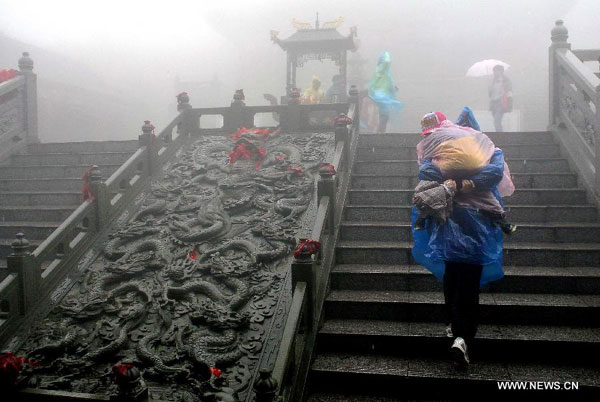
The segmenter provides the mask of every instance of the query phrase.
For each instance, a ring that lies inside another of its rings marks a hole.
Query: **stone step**
[[[82,186],[82,180],[79,176],[74,178],[51,178],[29,179],[0,179],[0,187],[5,191],[32,191],[55,190],[81,190]]]
[[[526,242],[533,241],[551,243],[597,243],[600,238],[600,223],[540,223],[536,224],[515,222],[518,226],[517,231],[508,236],[504,236],[505,243]],[[392,222],[360,222],[344,221],[341,228],[341,240],[368,241],[412,241],[412,229],[410,223]]]
[[[314,358],[309,375],[310,401],[356,401],[385,402],[419,400],[460,401],[475,400],[492,400],[496,401],[517,400],[552,400],[587,401],[597,400],[600,396],[600,380],[597,374],[597,369],[577,365],[522,363],[473,362],[467,370],[457,370],[448,359],[434,359],[430,358],[410,359],[391,355],[368,353],[357,354],[332,352],[319,354]],[[550,387],[556,382],[562,387],[571,387],[573,381],[579,385],[577,390],[499,390],[497,381],[525,381],[530,382],[546,381]],[[329,395],[333,395],[333,399],[329,399]]]
[[[558,172],[552,173],[511,173],[513,182],[518,189],[527,188],[575,188],[578,186],[577,175],[573,173]],[[359,174],[352,174],[352,189],[414,189],[419,181],[417,174],[401,175],[381,175]]]
[[[555,158],[560,156],[560,148],[558,144],[552,143],[542,143],[533,145],[516,143],[502,146],[505,158]],[[360,160],[367,160],[371,161],[384,160],[411,159],[415,157],[416,153],[416,146],[394,146],[378,147],[358,147],[356,159]]]
[[[583,205],[588,204],[587,199],[586,190],[582,188],[577,188],[545,189],[540,188],[536,189],[516,189],[512,196],[504,198],[504,202],[506,206],[517,205]],[[408,190],[388,189],[383,190],[371,189],[353,189],[348,191],[348,196],[349,204],[354,205],[406,205],[412,203],[412,198],[414,193],[413,189]]]
[[[29,144],[26,151],[30,154],[62,153],[89,152],[135,152],[139,146],[139,140],[125,140],[123,141],[84,141],[78,142],[50,143],[43,143]]]
[[[492,361],[508,363],[523,362],[578,364],[588,366],[596,366],[596,356],[600,355],[600,328],[578,327],[566,327],[547,325],[532,325],[486,324],[479,326],[475,340],[470,346],[470,357],[476,361]],[[409,358],[447,358],[448,349],[453,339],[446,336],[446,323],[418,322],[407,322],[375,320],[333,319],[325,321],[319,332],[317,341],[318,353],[349,353],[360,354],[367,353],[392,355]]]
[[[0,206],[27,206],[46,205],[69,206],[83,202],[81,191],[30,191],[28,192],[0,192]]]
[[[0,179],[20,179],[43,178],[81,177],[90,166],[91,165],[80,164],[76,165],[58,165],[36,166],[0,166]],[[118,164],[98,165],[103,176],[106,179],[120,167],[121,163]]]
[[[384,134],[360,134],[358,147],[382,147],[415,146],[423,138],[415,133],[388,133]],[[551,132],[506,132],[502,133],[486,133],[496,146],[501,147],[513,144],[525,144],[532,145],[554,143],[554,138]]]
[[[504,248],[503,261],[505,266],[538,266],[556,267],[579,266],[591,266],[596,267],[600,266],[600,243],[505,243]],[[370,265],[374,264],[401,265],[414,264],[411,254],[412,244],[407,242],[378,242],[340,241],[336,248],[336,263],[341,264],[363,264]]]
[[[11,166],[33,166],[56,165],[79,165],[83,164],[90,165],[123,164],[132,154],[132,152],[102,152],[98,153],[56,153],[34,154],[11,155]]]
[[[600,326],[600,295],[549,294],[531,293],[480,293],[479,314],[481,324],[509,324],[565,326],[569,325],[595,327]],[[348,290],[332,290],[325,300],[325,320],[336,319],[369,319],[399,321],[433,322],[444,323],[447,318],[445,309],[443,292]]]
[[[70,206],[50,206],[46,205],[26,206],[0,206],[0,221],[48,221],[63,222],[80,204],[74,204]]]
[[[597,210],[595,206],[591,205],[513,205],[511,206],[506,206],[505,209],[509,221],[520,222],[540,223],[547,222],[569,222],[573,223],[582,222],[598,222]],[[409,222],[411,218],[411,214],[412,206],[406,205],[346,205],[344,209],[344,216],[346,220],[353,221],[374,221],[397,222]]]
[[[417,175],[419,171],[419,166],[416,159],[409,159],[405,160],[369,161],[356,160],[354,164],[353,173],[379,175],[404,174],[412,174]],[[518,173],[538,173],[571,172],[569,165],[568,160],[564,158],[518,158],[514,159],[505,159],[509,167],[511,174]]]
[[[62,222],[38,222],[10,221],[5,222],[0,222],[0,238],[15,238],[17,233],[24,233],[27,239],[38,240],[42,240],[49,236]]]
[[[600,294],[600,267],[584,267],[504,266],[505,277],[486,286],[481,291],[485,293],[493,292],[500,293],[541,293]],[[442,283],[425,268],[415,265],[377,265],[341,264],[334,267],[331,273],[330,280],[331,289],[337,290],[412,291],[443,291]]]

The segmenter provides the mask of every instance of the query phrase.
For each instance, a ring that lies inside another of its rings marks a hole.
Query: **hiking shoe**
[[[451,346],[450,351],[452,359],[457,367],[461,367],[463,368],[469,365],[470,361],[467,351],[467,347],[466,343],[463,338],[457,337],[454,341],[453,345]]]
[[[506,235],[510,235],[516,231],[517,229],[517,225],[511,224],[505,224],[507,225],[503,225],[501,229]]]
[[[452,338],[453,336],[451,324],[447,324],[449,325],[446,328],[446,335],[447,337]]]

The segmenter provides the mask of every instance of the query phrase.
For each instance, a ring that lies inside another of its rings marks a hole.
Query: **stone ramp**
[[[361,135],[336,253],[336,264],[330,276],[331,291],[325,301],[323,323],[318,336],[306,393],[309,401],[388,401],[434,399],[466,400],[469,394],[506,400],[536,393],[535,397],[564,397],[570,400],[594,400],[600,396],[600,375],[595,357],[600,350],[600,230],[596,206],[589,203],[584,189],[549,132],[494,133],[489,136],[504,152],[517,189],[514,196],[505,200],[508,220],[520,226],[513,236],[505,238],[505,278],[482,289],[480,300],[481,325],[470,355],[473,362],[467,371],[456,370],[449,362],[442,285],[427,270],[415,264],[411,256],[410,205],[418,167],[415,156],[416,134]],[[541,391],[498,391],[497,381],[523,381],[578,382],[579,390],[545,394]]]

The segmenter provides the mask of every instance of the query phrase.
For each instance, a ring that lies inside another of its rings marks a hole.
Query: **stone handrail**
[[[19,274],[15,273],[11,273],[0,282],[0,299],[2,303],[0,306],[0,339],[6,338],[9,334],[8,332],[17,324],[21,316],[21,312],[20,281]]]
[[[5,160],[8,156],[20,152],[27,144],[38,142],[37,123],[37,91],[36,76],[33,72],[33,63],[28,53],[24,52],[18,63],[19,67],[19,72],[17,76],[0,84],[0,161]]]
[[[351,96],[351,102],[347,114],[353,118],[353,124],[350,131],[345,123],[335,124],[336,148],[332,162],[334,172],[328,169],[321,169],[317,192],[318,208],[312,232],[312,239],[321,242],[321,250],[314,256],[297,256],[291,266],[292,282],[292,300],[278,352],[272,372],[267,368],[263,369],[265,376],[269,376],[276,388],[267,393],[262,389],[265,381],[255,383],[256,400],[265,401],[301,401],[303,397],[304,387],[316,338],[318,326],[329,284],[330,271],[335,264],[335,249],[346,195],[351,178],[350,173],[358,143],[358,109],[355,96]]]
[[[571,50],[571,45],[567,42],[568,32],[562,21],[557,21],[552,33],[552,43],[550,50],[550,128],[555,134],[559,142],[581,174],[584,184],[596,199],[600,199],[600,79],[584,63],[600,56],[600,50]]]
[[[191,109],[186,111],[186,117],[192,133],[201,131],[206,134],[230,133],[243,126],[248,127],[254,127],[255,115],[262,113],[274,113],[279,114],[280,123],[278,127],[285,132],[298,132],[323,131],[334,128],[333,123],[330,119],[319,118],[319,114],[330,112],[332,117],[341,113],[348,114],[348,103],[301,105],[280,105],[258,106],[246,106],[241,102],[234,101],[230,107]],[[200,118],[207,115],[214,116],[220,116],[224,119],[222,128],[208,129],[201,127]]]

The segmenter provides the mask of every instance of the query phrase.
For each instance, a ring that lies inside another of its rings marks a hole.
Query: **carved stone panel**
[[[118,222],[105,245],[103,254],[87,267],[59,304],[31,333],[18,353],[40,362],[28,372],[30,382],[40,388],[92,393],[110,393],[111,367],[118,363],[131,363],[140,368],[150,391],[150,399],[172,401],[200,401],[203,396],[226,392],[241,400],[246,400],[263,351],[270,360],[278,342],[277,331],[285,317],[281,291],[290,289],[285,280],[296,239],[308,226],[306,210],[314,207],[315,178],[320,164],[333,148],[333,136],[327,133],[300,136],[284,135],[255,142],[265,151],[260,158],[240,159],[231,165],[230,157],[235,145],[229,138],[203,137],[180,151],[175,159],[164,167],[160,179],[154,181],[138,212]],[[211,368],[221,370],[223,380],[216,391],[214,374],[211,380]]]

